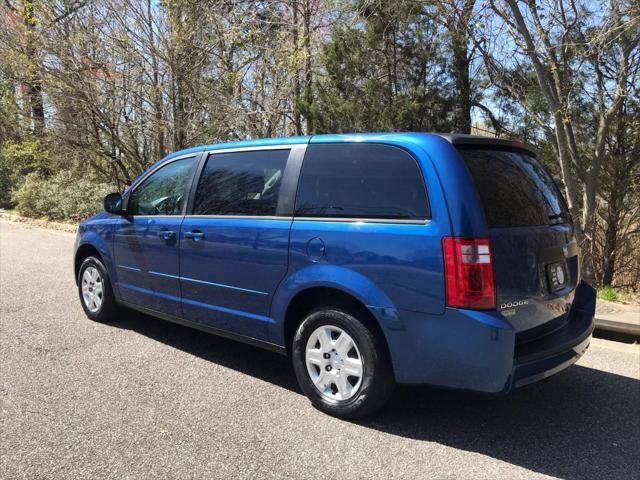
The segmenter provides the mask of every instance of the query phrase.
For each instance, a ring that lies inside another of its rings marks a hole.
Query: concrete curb
[[[69,224],[62,223],[39,219],[37,219],[15,215],[0,211],[0,220],[14,223],[18,223],[34,227],[65,232],[75,234],[77,231],[77,226]]]
[[[595,321],[595,327],[596,329],[610,332],[626,334],[627,335],[640,336],[640,325],[637,324],[598,318],[596,316]]]
[[[640,336],[640,305],[632,304],[625,304],[607,301],[602,299],[598,299],[595,317],[596,328],[600,330],[636,336]]]

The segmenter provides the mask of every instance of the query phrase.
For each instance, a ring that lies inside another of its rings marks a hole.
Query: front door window
[[[172,162],[161,168],[154,173],[132,192],[127,208],[127,213],[131,215],[182,215],[186,197],[187,185],[194,161],[193,157]]]

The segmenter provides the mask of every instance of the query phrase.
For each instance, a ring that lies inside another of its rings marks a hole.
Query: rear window
[[[423,177],[415,159],[402,149],[392,146],[372,144],[328,144],[324,145],[311,145],[307,150],[303,163],[296,203],[296,216],[315,217],[423,220],[429,217],[427,197]]]
[[[472,176],[481,200],[487,222],[489,227],[511,227],[544,225],[567,222],[570,218],[563,198],[557,186],[550,175],[534,157],[525,153],[491,150],[465,149],[460,151]]]

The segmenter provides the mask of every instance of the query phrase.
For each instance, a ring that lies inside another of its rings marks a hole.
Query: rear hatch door
[[[575,237],[574,230],[566,204],[555,182],[532,153],[525,150],[493,149],[486,145],[480,147],[463,146],[459,148],[476,186],[488,226],[492,246],[498,309],[510,322],[519,333],[531,330],[542,333],[538,327],[543,324],[556,324],[561,325],[579,278],[578,248]]]

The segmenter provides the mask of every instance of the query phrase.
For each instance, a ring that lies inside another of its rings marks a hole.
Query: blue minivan
[[[519,142],[457,134],[387,133],[291,137],[202,146],[173,153],[152,166],[122,194],[109,194],[105,199],[105,210],[80,224],[76,242],[74,270],[82,306],[89,319],[106,322],[117,319],[120,306],[263,347],[290,356],[301,388],[317,408],[335,416],[353,418],[369,414],[384,404],[397,384],[421,384],[502,394],[557,373],[575,362],[588,348],[593,328],[595,291],[580,279],[579,252],[572,220],[560,191],[531,148]]]

